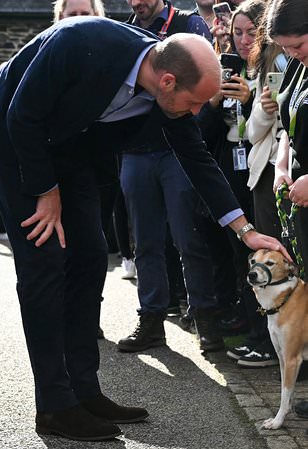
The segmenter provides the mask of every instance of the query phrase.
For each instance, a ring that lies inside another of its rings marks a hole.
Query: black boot
[[[222,337],[218,329],[217,324],[213,311],[206,309],[195,309],[193,312],[193,316],[197,333],[200,343],[200,348],[202,351],[211,352],[218,351],[224,348],[224,342]]]
[[[134,332],[126,338],[121,339],[118,343],[118,350],[125,352],[136,352],[144,350],[153,347],[163,346],[166,345],[164,326],[165,313],[161,312],[153,313],[148,312],[144,314],[141,314],[139,318],[139,322]]]

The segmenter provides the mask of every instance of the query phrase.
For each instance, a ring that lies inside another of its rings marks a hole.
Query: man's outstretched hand
[[[250,248],[254,250],[263,249],[267,249],[281,252],[286,259],[292,262],[292,259],[288,253],[286,249],[281,242],[280,242],[275,238],[259,233],[255,231],[248,231],[242,238],[243,242]]]

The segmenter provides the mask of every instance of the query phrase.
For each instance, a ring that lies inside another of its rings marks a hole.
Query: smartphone
[[[268,72],[266,76],[266,84],[271,92],[271,96],[274,101],[276,101],[277,95],[278,93],[284,76],[282,72]]]
[[[240,75],[241,72],[243,67],[243,61],[238,54],[232,53],[221,53],[220,58],[220,62],[223,69],[229,69],[232,73],[232,75],[236,74]]]
[[[229,4],[226,2],[221,2],[223,3],[219,3],[212,6],[212,9],[216,18],[219,20],[217,21],[222,21],[222,17],[225,16],[229,18],[231,18],[231,14],[232,14]]]

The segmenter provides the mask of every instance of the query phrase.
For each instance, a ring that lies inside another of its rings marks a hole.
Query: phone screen
[[[222,2],[212,6],[212,8],[216,18],[220,21],[222,20],[223,16],[227,17],[231,17],[231,10],[229,4],[226,2]]]
[[[243,67],[243,61],[240,57],[239,55],[231,53],[222,53],[220,58],[221,66],[225,69],[232,69],[234,75],[236,72],[239,76],[241,72]]]

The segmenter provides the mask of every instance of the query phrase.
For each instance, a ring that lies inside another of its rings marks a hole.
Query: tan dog
[[[272,341],[279,359],[281,375],[281,400],[279,410],[275,418],[268,419],[263,422],[263,427],[269,429],[276,429],[282,426],[285,417],[291,408],[291,403],[297,376],[303,359],[308,359],[308,285],[298,278],[297,267],[285,259],[280,252],[267,250],[260,250],[249,256],[250,269],[247,278],[249,284],[253,286],[253,290],[260,305],[259,311],[268,316],[268,327]]]

